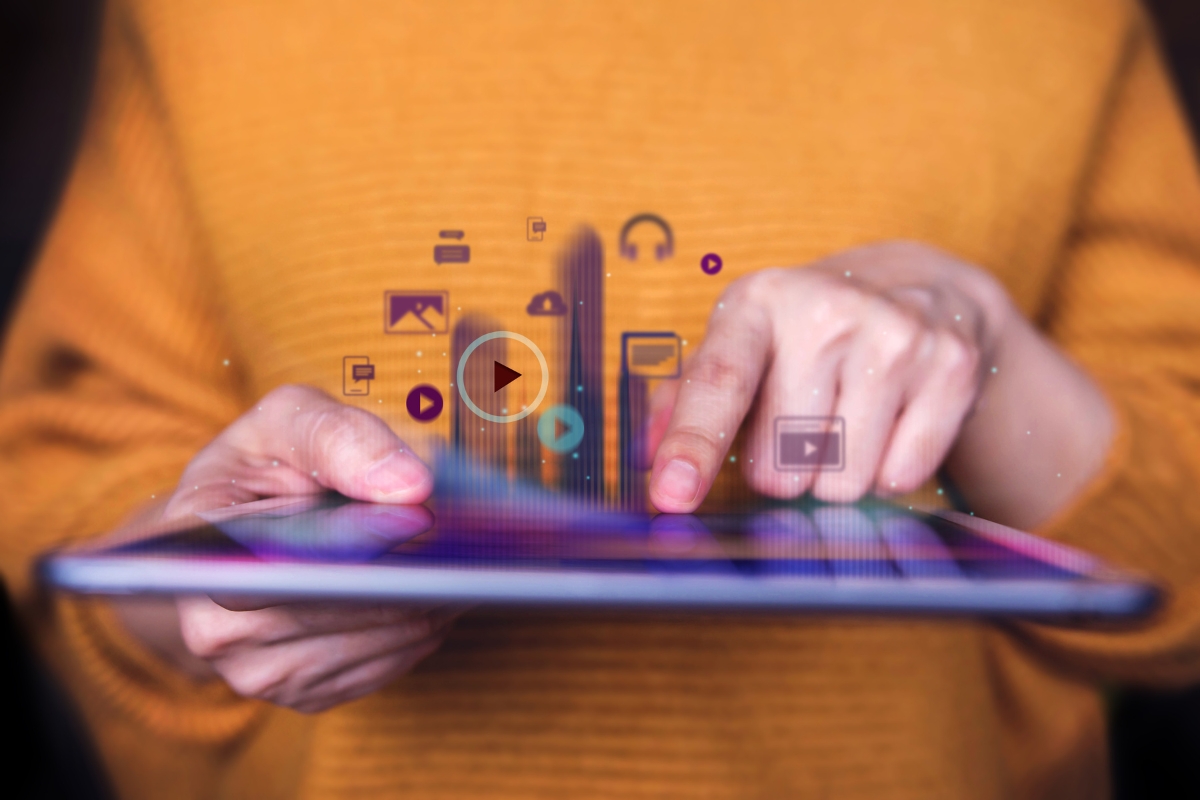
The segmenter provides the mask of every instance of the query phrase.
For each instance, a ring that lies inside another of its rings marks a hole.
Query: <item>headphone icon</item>
[[[664,219],[654,214],[644,213],[633,217],[626,222],[621,231],[619,243],[621,256],[630,260],[637,260],[637,248],[636,244],[628,242],[628,236],[633,227],[643,222],[648,222],[657,225],[664,233],[666,239],[655,246],[656,260],[663,260],[672,256],[674,251],[674,238],[671,228]]]

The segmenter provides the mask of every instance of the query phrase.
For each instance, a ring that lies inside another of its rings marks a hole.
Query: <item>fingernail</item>
[[[699,494],[701,482],[700,475],[696,468],[686,461],[679,459],[673,459],[663,468],[658,477],[657,486],[658,493],[665,498],[684,505],[692,504]]]
[[[405,453],[393,452],[374,464],[366,473],[365,482],[369,488],[383,495],[390,495],[411,489],[428,480],[428,470],[414,458]]]

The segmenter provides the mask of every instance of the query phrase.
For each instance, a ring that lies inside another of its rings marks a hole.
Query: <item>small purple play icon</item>
[[[426,384],[415,386],[408,394],[406,400],[406,408],[412,418],[421,422],[430,422],[436,419],[442,411],[444,406],[443,397],[436,387]]]

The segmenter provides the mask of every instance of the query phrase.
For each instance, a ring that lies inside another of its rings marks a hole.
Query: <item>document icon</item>
[[[623,354],[623,370],[626,375],[648,378],[678,378],[681,371],[681,338],[673,332],[631,332],[622,334]]]
[[[421,292],[399,291],[387,291],[385,295],[385,333],[400,334],[446,333],[448,329],[449,309],[448,291],[427,291]]]
[[[343,394],[347,396],[365,396],[370,394],[370,383],[375,377],[375,366],[370,363],[369,356],[345,356],[343,360]]]

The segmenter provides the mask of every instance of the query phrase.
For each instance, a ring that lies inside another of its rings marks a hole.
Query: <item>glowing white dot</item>
[[[896,486],[896,482],[892,481],[894,482],[891,482],[890,486],[894,488]]]
[[[688,344],[688,340],[685,339],[681,341],[682,346],[687,346]]]
[[[815,395],[819,394],[819,389],[814,389],[813,392],[814,396]]]
[[[229,366],[230,362],[229,359],[225,359],[223,362],[224,366]]]
[[[297,412],[298,410],[299,412],[300,408],[298,405],[296,408]]]
[[[382,404],[382,399],[380,399],[379,398],[378,403]]]
[[[961,321],[961,316],[960,314],[956,314],[955,316],[955,320],[957,321]]]
[[[867,371],[868,374],[873,374],[873,368],[868,368]]]
[[[799,476],[795,476],[794,480],[795,482],[799,482],[800,478]]]
[[[944,493],[944,489],[940,488],[937,489],[937,494],[939,495],[943,495]]]
[[[311,474],[314,478],[318,476],[318,472],[317,470],[313,470]]]
[[[417,351],[416,354],[417,357],[422,357],[423,354],[422,351]]]
[[[731,456],[730,455],[729,460],[731,463],[735,463],[736,461],[736,456]]]
[[[845,274],[846,277],[851,277],[851,273],[850,271],[846,271]]]
[[[1031,431],[1028,431],[1027,429],[1027,435],[1031,435]]]
[[[719,432],[719,438],[725,438],[725,432]]]
[[[291,447],[291,450],[294,451],[295,451],[295,447]]]
[[[606,277],[611,277],[611,273],[606,273]]]
[[[273,460],[271,465],[276,467],[279,466],[279,461],[277,460]]]
[[[256,409],[259,411],[263,410],[261,406]]]
[[[576,452],[572,454],[572,456],[574,459],[578,459],[579,455],[578,452]]]
[[[508,409],[506,408],[502,408],[501,411],[502,411],[502,415],[507,415],[508,413]]]
[[[998,372],[998,367],[993,366],[990,371],[994,374]]]
[[[417,371],[418,375],[419,373],[420,375],[421,371],[419,368]]]
[[[157,498],[155,497],[157,496],[152,494],[151,497],[153,499]]]
[[[748,463],[753,463],[753,459],[748,459]]]
[[[231,484],[236,484],[236,479],[231,479]]]
[[[1061,473],[1057,473],[1057,477],[1061,478]]]
[[[719,308],[723,309],[724,307],[723,301],[718,303],[718,308]]]
[[[196,490],[200,489],[199,488],[198,484],[197,486],[194,486],[195,491]]]

